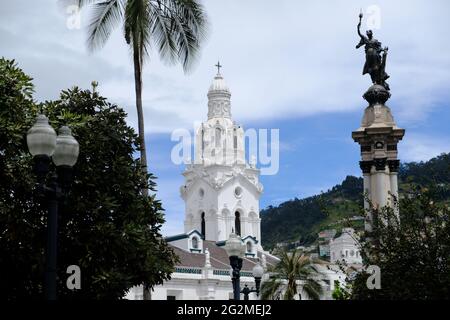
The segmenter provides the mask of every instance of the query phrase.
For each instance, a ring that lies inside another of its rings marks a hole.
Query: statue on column
[[[372,30],[366,30],[366,36],[361,33],[361,21],[363,16],[362,11],[359,15],[359,22],[357,26],[357,31],[360,38],[360,42],[356,45],[356,49],[360,48],[361,46],[365,46],[365,51],[366,59],[363,70],[363,75],[370,74],[371,78],[373,84],[377,84],[383,86],[386,90],[390,90],[388,83],[386,81],[390,76],[385,72],[386,60],[388,51],[388,47],[382,48],[381,42],[373,38],[373,34]]]

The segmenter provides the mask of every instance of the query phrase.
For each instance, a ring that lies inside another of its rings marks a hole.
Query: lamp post
[[[257,296],[258,297],[259,297],[260,287],[261,280],[264,273],[264,270],[260,263],[258,262],[253,269],[252,272],[255,282],[256,289],[250,288],[249,289],[247,285],[245,285],[241,292],[244,296],[244,300],[249,300],[249,294],[253,292],[255,292]]]
[[[47,300],[56,300],[57,266],[57,231],[58,209],[58,201],[67,191],[72,179],[72,167],[76,163],[79,152],[79,145],[75,138],[71,135],[71,131],[68,127],[64,126],[59,129],[59,135],[57,136],[55,131],[49,124],[48,119],[44,114],[39,114],[33,127],[28,130],[27,137],[27,142],[28,148],[34,159],[34,171],[37,175],[39,192],[43,194],[48,204],[47,239],[46,252],[46,261],[44,287],[45,296]],[[47,184],[46,177],[49,172],[50,162],[51,158],[56,166],[56,172],[52,173]]]
[[[240,300],[240,271],[242,267],[242,258],[245,253],[245,246],[242,242],[241,237],[235,234],[236,233],[231,233],[228,239],[225,244],[225,249],[229,257],[231,268],[232,266],[232,279],[234,300]]]

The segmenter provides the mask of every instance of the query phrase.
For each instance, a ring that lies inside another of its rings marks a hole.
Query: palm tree
[[[143,109],[142,104],[142,71],[145,60],[148,56],[152,46],[156,47],[162,60],[169,63],[181,62],[185,71],[189,70],[198,53],[201,43],[205,36],[207,22],[204,10],[198,0],[77,0],[80,8],[92,4],[92,19],[89,25],[88,48],[92,51],[102,48],[109,38],[114,28],[121,24],[126,43],[130,48],[133,56],[135,87],[136,106],[138,119],[138,132],[140,140],[140,159],[145,175],[147,172],[147,164]],[[148,300],[150,296],[150,288],[144,283],[144,299]],[[148,196],[148,189],[144,187],[141,191],[144,196]]]
[[[276,299],[280,297],[283,290],[285,290],[283,300],[293,300],[295,295],[298,293],[297,288],[297,280],[302,280],[304,283],[302,289],[310,299],[318,300],[322,292],[322,287],[318,278],[320,274],[316,264],[323,264],[324,262],[317,259],[313,260],[308,256],[297,249],[291,252],[285,251],[280,252],[280,261],[273,268],[269,269],[270,278],[261,285],[261,295],[262,299]]]
[[[142,104],[142,71],[145,60],[148,56],[152,46],[156,47],[162,60],[169,63],[181,62],[185,71],[188,71],[197,56],[201,43],[205,36],[207,23],[205,11],[198,0],[78,0],[80,8],[92,4],[92,19],[89,25],[88,48],[93,51],[103,47],[115,27],[122,25],[124,37],[132,52],[134,69],[136,105],[138,120],[138,130],[140,141],[140,159],[145,171],[147,167],[146,147],[144,133],[144,120]],[[148,196],[148,190],[144,189],[143,193]]]

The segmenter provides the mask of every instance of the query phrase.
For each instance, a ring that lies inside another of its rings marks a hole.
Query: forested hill
[[[363,198],[362,194],[363,184],[362,178],[347,176],[345,180],[322,194],[302,199],[295,199],[287,201],[275,207],[271,206],[261,211],[261,218],[262,240],[265,248],[273,248],[276,243],[285,242],[294,242],[305,245],[312,243],[317,237],[317,232],[329,228],[341,229],[343,220],[348,223],[348,218],[352,218],[352,223],[355,228],[363,227],[362,212]],[[414,162],[401,164],[399,172],[399,190],[401,196],[416,187],[432,189],[440,201],[450,201],[450,153],[441,155],[426,162]]]

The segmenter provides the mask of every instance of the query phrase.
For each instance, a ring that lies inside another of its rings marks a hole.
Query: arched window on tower
[[[236,235],[241,235],[241,229],[240,214],[237,210],[235,213],[235,231]]]
[[[205,238],[206,232],[205,214],[203,211],[201,214],[201,232],[204,238]]]
[[[197,237],[193,237],[192,240],[192,248],[194,249],[198,249],[198,241]]]
[[[253,251],[253,247],[251,242],[249,240],[246,244],[246,249],[247,253],[252,253]]]
[[[221,146],[221,133],[222,133],[220,128],[218,126],[215,130],[215,144],[216,148],[220,148]]]

